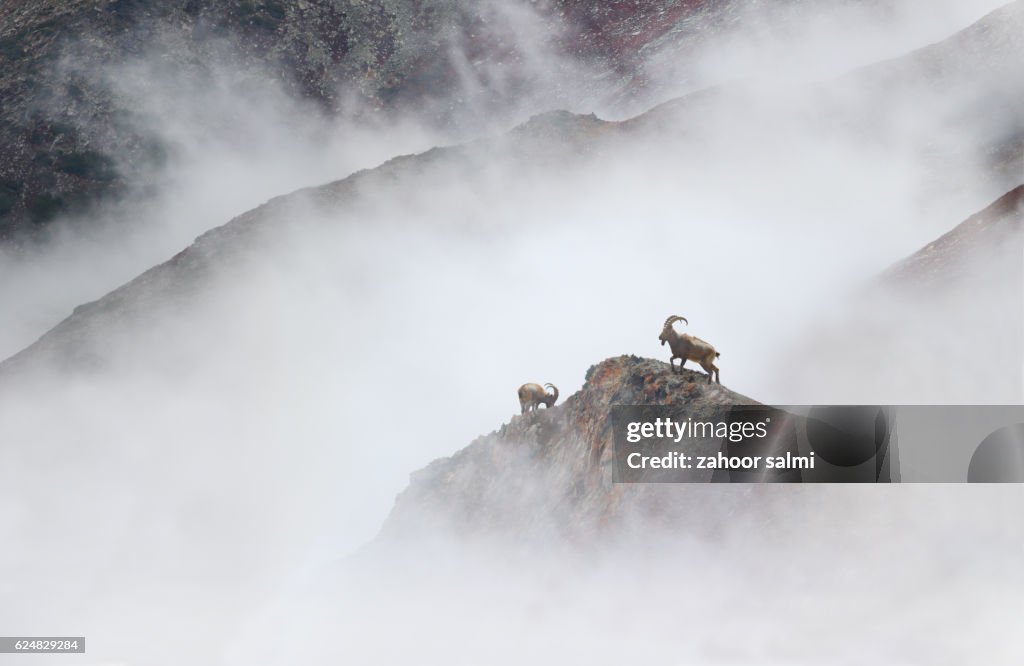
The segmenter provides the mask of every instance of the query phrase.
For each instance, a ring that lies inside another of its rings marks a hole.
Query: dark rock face
[[[175,150],[154,134],[144,114],[111,87],[117,67],[142,56],[155,56],[163,71],[186,90],[191,82],[211,79],[211,66],[227,60],[238,70],[238,89],[256,91],[272,86],[330,116],[352,107],[384,114],[411,110],[442,126],[473,116],[497,114],[535,85],[536,70],[510,22],[491,5],[439,0],[392,1],[314,0],[283,2],[268,0],[179,0],[157,3],[140,0],[36,0],[30,3],[2,0],[0,6],[0,146],[0,242],[21,241],[43,233],[55,217],[87,212],[94,204],[131,193],[144,195]],[[629,100],[647,86],[646,63],[657,56],[679,59],[740,19],[749,0],[689,0],[685,2],[592,2],[588,0],[554,0],[503,6],[528,17],[530,33],[547,32],[549,55],[591,74],[580,85],[598,87],[603,98]],[[1003,174],[1020,173],[1019,144],[1024,131],[1009,121],[1022,104],[1015,71],[1022,48],[1016,38],[1024,4],[1017,2],[950,41],[850,77],[848,84],[878,88],[886,95],[932,87],[935,91],[977,88],[979,105],[951,120],[969,124],[975,111],[1004,128],[986,140],[995,170]],[[844,109],[871,132],[888,108]],[[463,98],[467,86],[487,92],[472,110]],[[820,113],[842,115],[846,99],[839,85],[834,108]]]
[[[0,146],[0,242],[29,238],[59,215],[87,211],[94,203],[143,188],[138,175],[163,165],[171,148],[152,136],[143,117],[111,88],[111,70],[141,56],[156,56],[166,74],[186,83],[209,78],[211,66],[228,59],[242,70],[242,88],[279,87],[295,99],[311,100],[328,117],[347,106],[387,113],[410,109],[439,124],[455,122],[463,115],[462,89],[468,83],[488,91],[487,107],[495,113],[531,86],[532,71],[509,23],[489,5],[441,0],[390,1],[316,0],[281,2],[274,0],[176,0],[170,3],[135,0],[4,1],[0,5]],[[642,59],[637,50],[649,41],[662,39],[673,24],[686,18],[695,21],[713,2],[683,3],[675,7],[561,1],[523,6],[537,30],[550,30],[552,55],[578,61],[630,80]]]
[[[758,492],[738,486],[720,487],[660,484],[614,485],[611,481],[612,450],[611,406],[618,404],[683,406],[694,418],[712,415],[731,405],[757,405],[756,401],[716,384],[707,384],[704,374],[689,370],[674,375],[667,363],[633,356],[622,356],[601,362],[588,370],[583,388],[552,409],[515,417],[496,431],[478,439],[449,458],[439,459],[412,475],[410,486],[400,495],[382,531],[382,539],[452,531],[465,536],[582,539],[598,537],[607,529],[625,530],[631,519],[642,514],[645,525],[653,521],[677,525],[689,520],[695,525],[701,521],[688,513],[698,504],[712,498],[728,503]]]
[[[647,2],[632,0],[615,0],[611,2],[592,2],[588,0],[562,0],[557,7],[566,15],[568,25],[565,48],[570,52],[600,59],[634,86],[644,86],[643,69],[645,52],[655,51],[670,43],[685,49],[697,46],[705,35],[713,34],[734,16],[743,3],[732,0],[659,0]]]
[[[6,2],[0,5],[0,92],[5,100],[0,135],[5,150],[0,166],[0,238],[9,239],[23,231],[41,228],[57,215],[86,209],[91,203],[139,185],[133,175],[166,159],[167,146],[155,144],[132,109],[126,108],[104,78],[106,71],[134,57],[156,53],[173,75],[201,79],[210,66],[229,55],[251,64],[254,86],[279,85],[298,98],[312,99],[326,111],[336,111],[343,92],[378,106],[397,94],[407,76],[417,73],[416,60],[430,57],[424,45],[448,23],[466,20],[445,3],[365,3],[322,0],[294,3],[230,0],[222,2],[181,1],[164,3],[118,0],[111,2]]]

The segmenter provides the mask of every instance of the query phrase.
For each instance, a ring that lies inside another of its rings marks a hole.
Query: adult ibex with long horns
[[[696,361],[708,374],[708,383],[712,382],[712,374],[716,382],[720,384],[719,370],[713,361],[720,355],[711,344],[699,338],[686,334],[680,334],[673,329],[673,322],[682,321],[688,324],[686,318],[679,316],[670,316],[665,322],[659,338],[663,346],[667,341],[672,351],[670,362],[673,372],[676,372],[674,362],[676,358],[682,359],[678,370],[681,372],[687,360]]]
[[[528,383],[521,386],[518,390],[518,395],[521,408],[521,413],[524,414],[528,411],[538,409],[539,405],[543,404],[550,409],[555,403],[559,396],[559,391],[553,384],[547,383],[543,387],[535,383]],[[549,393],[544,388],[549,387],[553,390]]]

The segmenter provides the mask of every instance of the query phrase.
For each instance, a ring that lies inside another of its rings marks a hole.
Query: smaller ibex
[[[535,383],[528,383],[521,386],[518,390],[518,396],[521,407],[521,413],[524,414],[531,410],[537,410],[540,404],[544,404],[549,409],[554,405],[559,396],[559,391],[553,384],[547,383],[543,387]],[[550,387],[552,392],[547,392],[544,387]]]
[[[688,324],[687,320],[680,316],[670,316],[665,322],[663,329],[659,337],[662,345],[668,342],[672,351],[670,362],[673,372],[675,372],[674,360],[677,358],[682,359],[679,368],[680,373],[687,360],[697,361],[708,374],[708,383],[711,383],[713,374],[716,382],[720,384],[719,369],[715,366],[714,361],[720,355],[711,344],[699,338],[686,334],[679,334],[672,328],[673,322],[681,320]]]

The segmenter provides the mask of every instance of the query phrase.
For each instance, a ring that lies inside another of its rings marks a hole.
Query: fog
[[[940,336],[885,370],[862,367],[857,377],[824,373],[806,385],[788,374],[823,321],[843,321],[868,280],[992,201],[989,174],[978,167],[941,206],[920,200],[933,167],[916,138],[936,131],[968,153],[975,134],[932,124],[917,100],[901,101],[877,140],[809,111],[798,81],[819,80],[943,37],[985,14],[984,2],[903,3],[890,12],[797,10],[740,25],[688,62],[703,85],[789,72],[778,85],[752,85],[699,103],[696,129],[687,108],[652,126],[609,125],[581,151],[560,146],[551,116],[506,139],[501,131],[536,112],[562,107],[616,118],[615,92],[555,85],[576,63],[551,63],[550,44],[528,44],[539,83],[536,94],[462,147],[392,164],[389,174],[344,188],[289,196],[193,247],[204,270],[160,273],[56,342],[97,361],[86,369],[69,369],[43,349],[0,385],[0,532],[3,536],[0,625],[6,635],[86,635],[88,654],[51,663],[252,664],[331,659],[365,663],[472,663],[672,661],[691,663],[962,663],[981,640],[992,662],[1020,659],[1008,633],[1019,616],[1020,491],[1016,488],[926,487],[774,489],[785,514],[723,514],[711,503],[703,520],[724,520],[717,537],[639,531],[585,552],[563,543],[467,542],[441,534],[435,541],[366,549],[413,471],[500,426],[518,410],[514,389],[526,381],[556,383],[565,397],[581,387],[588,366],[623,352],[665,359],[657,334],[669,313],[689,317],[691,332],[716,344],[725,386],[765,403],[1020,401],[1020,385],[1004,390],[1005,366],[989,363],[965,383],[927,372]],[[153,198],[110,209],[89,235],[66,228],[46,248],[2,263],[3,350],[15,353],[68,313],[183,249],[194,237],[273,197],[340,178],[400,154],[472,138],[407,117],[327,119],[273,87],[240,99],[229,60],[207,89],[197,92],[144,59],[109,73],[177,150]],[[691,85],[656,58],[650,102]],[[896,322],[916,304],[897,299],[875,315]],[[1011,339],[989,356],[1015,362],[1020,350]],[[1004,292],[968,303],[979,311],[1003,305]],[[488,90],[467,83],[463,94],[485,106]],[[849,354],[848,339],[820,352],[828,359]],[[888,104],[854,87],[862,106]]]
[[[738,2],[728,7],[721,19],[730,29],[719,31],[698,30],[698,35],[705,33],[698,50],[687,41],[669,41],[661,48],[655,48],[645,64],[645,73],[653,83],[643,95],[615,98],[619,104],[605,110],[608,115],[633,114],[653,101],[661,101],[691,91],[738,81],[763,83],[772,85],[830,79],[840,73],[873,63],[901,56],[909,51],[941,40],[1007,3],[997,0],[968,3],[957,0],[885,2],[796,2]]]

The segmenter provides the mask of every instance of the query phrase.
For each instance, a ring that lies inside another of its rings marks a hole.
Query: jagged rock
[[[496,431],[479,438],[450,457],[437,460],[412,475],[408,489],[400,495],[382,531],[383,540],[427,533],[506,537],[580,539],[598,538],[606,529],[628,530],[632,519],[642,515],[642,523],[660,522],[677,526],[689,523],[699,532],[704,518],[688,513],[711,498],[720,506],[704,516],[722,516],[734,502],[754,493],[750,488],[641,484],[613,484],[611,471],[613,444],[610,416],[612,404],[685,405],[686,413],[697,418],[720,414],[731,405],[758,405],[756,401],[716,384],[706,384],[706,374],[689,370],[674,375],[667,363],[633,356],[622,356],[603,361],[588,370],[583,388],[552,409],[516,416]]]

